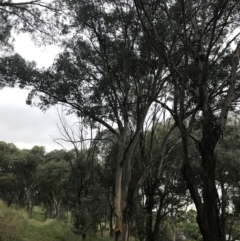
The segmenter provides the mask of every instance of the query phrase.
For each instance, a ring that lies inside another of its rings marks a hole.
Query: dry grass
[[[0,201],[0,241],[77,241],[81,240],[81,237],[74,234],[71,231],[70,225],[53,219],[48,219],[45,221],[40,221],[32,219],[28,219],[27,213],[24,209],[20,209],[16,207],[8,207],[1,199]],[[86,241],[113,241],[114,239],[110,237],[108,232],[104,234],[104,238],[99,235],[91,234],[87,235]],[[130,238],[130,241],[132,241],[136,239]]]
[[[69,226],[65,225],[58,221],[51,219],[46,220],[45,222],[39,221],[32,219],[28,219],[27,212],[23,209],[19,209],[15,207],[7,207],[4,202],[0,199],[0,226],[1,224],[0,233],[0,241],[60,241],[75,241],[79,240],[79,237],[72,233]]]

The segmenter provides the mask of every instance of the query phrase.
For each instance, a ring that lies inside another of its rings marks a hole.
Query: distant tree
[[[66,152],[63,150],[56,150],[46,154],[42,163],[38,165],[36,175],[37,182],[38,184],[39,198],[45,205],[47,209],[49,217],[60,218],[60,213],[62,206],[68,207],[68,199],[70,181],[69,183],[70,167],[67,161],[64,157],[66,157]]]
[[[6,173],[10,173],[12,169],[11,167],[10,160],[11,160],[16,157],[17,154],[18,156],[19,150],[15,145],[11,143],[7,143],[2,141],[0,141],[0,170],[1,174]]]
[[[91,149],[85,150],[80,151],[74,160],[72,160],[72,170],[70,176],[69,206],[72,211],[73,219],[73,231],[78,234],[84,238],[90,232],[96,233],[99,229],[99,225],[104,218],[105,213],[108,208],[107,200],[104,194],[104,189],[102,185],[102,166],[98,162],[97,156],[95,152]]]
[[[202,239],[200,231],[198,225],[196,221],[196,217],[197,215],[196,211],[191,209],[184,214],[181,221],[177,224],[177,227],[179,235],[177,236],[184,236],[188,240],[201,241]]]
[[[12,168],[11,161],[16,158],[19,154],[19,149],[13,144],[12,143],[8,144],[2,141],[0,143],[0,197],[10,205],[15,202],[16,204],[19,200],[20,195],[21,197],[21,190],[19,190]]]
[[[102,236],[108,222],[109,216],[113,217],[113,204],[111,198],[114,182],[111,178],[114,173],[106,176],[105,169],[110,163],[105,163],[105,160],[106,149],[111,141],[113,134],[109,134],[107,131],[99,132],[94,137],[92,133],[94,129],[86,130],[85,124],[82,118],[80,116],[78,121],[73,124],[75,125],[69,125],[63,115],[58,112],[60,123],[58,127],[61,137],[59,138],[54,138],[54,141],[64,147],[64,143],[71,143],[74,148],[70,151],[54,151],[46,155],[45,158],[49,160],[60,155],[67,162],[70,169],[69,182],[68,190],[66,190],[68,196],[67,201],[68,209],[69,207],[73,214],[74,233],[82,235],[83,240],[89,232],[96,232],[100,231]],[[107,182],[109,175],[112,182]],[[89,131],[89,137],[86,136]],[[113,230],[112,225],[110,230]],[[109,206],[111,206],[110,211]]]
[[[24,197],[27,210],[30,217],[31,217],[33,205],[34,205],[34,198],[35,198],[38,185],[36,177],[37,169],[38,165],[43,162],[45,151],[44,147],[42,147],[36,146],[29,150],[24,149],[19,152],[19,154],[9,163],[12,165],[12,169],[17,182],[18,186],[24,190]]]

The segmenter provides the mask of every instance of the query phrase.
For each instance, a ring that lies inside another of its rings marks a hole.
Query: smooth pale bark
[[[129,128],[128,130],[129,123],[125,121],[125,126],[121,136],[120,135],[118,151],[117,169],[115,187],[115,210],[116,218],[115,239],[117,241],[127,241],[129,238],[129,186],[131,179],[132,163],[134,155],[135,150],[137,146],[142,128],[144,122],[151,103],[149,102],[145,107],[140,118],[139,118],[135,133],[131,140],[128,140],[129,136]]]
[[[227,240],[226,239],[226,223],[225,225],[226,220],[226,216],[227,200],[227,191],[225,187],[224,188],[224,183],[221,176],[220,178],[221,195],[221,217],[220,215],[221,220],[221,224],[222,234],[224,239],[223,241]]]
[[[174,221],[172,225],[172,230],[173,234],[172,235],[172,241],[176,241],[176,225]]]
[[[58,218],[59,218],[61,205],[61,200],[58,200],[57,197],[56,198],[54,194],[53,196],[52,204],[53,206],[53,217]]]
[[[119,146],[119,150],[118,159],[120,160],[117,165],[116,183],[115,190],[116,188],[115,201],[116,226],[115,233],[115,240],[118,241],[127,241],[129,237],[129,214],[128,205],[129,185],[131,178],[131,169],[132,165],[131,164],[134,151],[136,147],[136,144],[130,146],[126,152],[126,148],[122,145]]]
[[[26,192],[26,197],[27,201],[26,199],[27,205],[27,209],[28,215],[31,219],[32,215],[33,205],[33,191],[31,189],[27,189]]]

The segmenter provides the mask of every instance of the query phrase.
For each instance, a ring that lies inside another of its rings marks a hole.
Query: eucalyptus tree
[[[68,206],[68,199],[70,180],[69,181],[70,171],[70,167],[66,159],[67,153],[63,150],[56,150],[46,154],[42,163],[37,166],[36,177],[38,185],[38,192],[40,192],[40,198],[43,203],[47,209],[49,216],[51,217],[60,218],[60,213],[62,206]]]
[[[238,239],[236,229],[236,226],[238,226],[238,221],[240,217],[238,201],[239,197],[239,192],[240,188],[239,184],[239,172],[238,170],[240,166],[239,153],[238,146],[239,148],[239,131],[238,133],[239,126],[239,122],[238,118],[232,117],[228,122],[225,131],[224,137],[220,139],[218,145],[216,149],[216,157],[217,161],[216,168],[216,182],[220,193],[221,213],[221,221],[222,231],[226,238],[226,233],[227,234],[236,239]]]
[[[68,199],[73,221],[73,231],[78,234],[82,236],[83,240],[90,233],[95,233],[99,230],[99,226],[105,215],[108,209],[108,204],[104,192],[103,181],[102,176],[103,168],[98,159],[98,153],[92,148],[84,149],[78,152],[78,154],[71,164],[71,170],[69,180]]]
[[[67,105],[71,111],[84,118],[86,123],[90,123],[93,126],[102,126],[106,128],[116,136],[118,152],[116,163],[115,202],[116,226],[115,232],[117,240],[128,240],[129,232],[129,214],[128,210],[129,188],[134,154],[144,122],[153,100],[158,99],[164,96],[168,75],[165,71],[165,65],[152,51],[146,35],[142,32],[142,27],[137,17],[133,1],[121,0],[108,1],[101,0],[97,1],[64,1],[58,2],[66,12],[67,19],[63,24],[63,31],[66,35],[63,45],[65,50],[58,56],[51,68],[42,71],[25,84],[33,86],[27,103],[32,103],[32,96],[38,96],[40,101],[39,107],[44,108],[60,102]]]
[[[141,240],[148,240],[150,241],[159,240],[163,237],[164,223],[167,221],[171,226],[173,234],[176,234],[176,226],[179,221],[179,217],[181,217],[187,208],[190,203],[190,198],[185,182],[180,174],[178,162],[178,158],[174,160],[167,160],[163,169],[161,177],[158,179],[158,183],[155,178],[148,178],[144,184],[142,188],[142,196],[140,200],[143,203],[134,215],[138,229],[142,237],[145,237]],[[170,161],[172,163],[167,163]]]
[[[16,179],[12,170],[11,161],[16,158],[19,154],[19,150],[14,144],[10,143],[9,144],[2,141],[0,143],[0,197],[9,205],[10,205],[15,202],[16,204],[19,200],[20,195],[21,197],[21,190],[17,184]]]
[[[16,181],[17,185],[24,190],[24,196],[27,212],[28,210],[28,215],[31,217],[33,205],[34,205],[34,200],[38,186],[37,180],[36,178],[37,168],[41,162],[43,162],[45,151],[44,147],[36,146],[35,145],[32,149],[28,150],[24,149],[20,151],[18,155],[13,159],[12,159],[10,163],[12,167],[12,171],[14,174]]]
[[[177,225],[178,234],[183,235],[189,240],[196,240],[201,241],[202,239],[201,235],[196,219],[197,214],[195,210],[191,209],[187,211],[186,211],[183,216],[179,223]]]
[[[216,164],[215,149],[220,137],[224,134],[224,129],[229,112],[235,108],[239,98],[238,65],[240,54],[240,46],[238,42],[233,51],[231,47],[233,43],[238,41],[239,31],[239,13],[240,3],[232,0],[221,0],[211,1],[207,0],[195,1],[191,0],[171,1],[152,1],[149,5],[143,0],[134,0],[137,9],[139,18],[151,45],[158,57],[165,63],[171,76],[172,92],[173,101],[171,106],[165,106],[173,117],[181,133],[183,148],[183,164],[182,173],[185,179],[197,209],[197,219],[204,241],[217,241],[224,240],[224,233],[221,226],[219,198],[215,183],[215,168]],[[189,156],[189,137],[195,141],[201,158],[201,177],[202,193],[199,192],[198,183],[194,176],[191,160]],[[194,126],[200,128],[201,134],[199,138],[191,134]],[[169,32],[170,38],[166,42],[165,31]]]
[[[114,207],[115,185],[115,180],[116,168],[117,150],[118,152],[117,144],[117,140],[116,136],[112,134],[109,130],[103,130],[96,135],[95,140],[97,141],[97,145],[99,152],[99,156],[102,167],[102,173],[101,177],[102,181],[101,181],[106,199],[108,204],[105,226],[108,222],[109,224],[110,237],[113,237],[114,223]]]
[[[150,129],[144,128],[146,132],[142,132],[135,158],[137,159],[135,168],[133,174],[133,179],[141,180],[144,172],[140,171],[141,169],[145,170],[149,163],[153,163],[151,169],[148,173],[146,178],[141,188],[141,195],[138,194],[138,200],[142,208],[135,213],[134,215],[139,233],[145,240],[159,240],[162,235],[163,226],[164,222],[170,214],[175,215],[179,215],[186,208],[190,201],[190,198],[184,181],[180,173],[180,164],[181,157],[179,153],[181,149],[181,140],[179,137],[179,132],[175,127],[174,122],[170,119],[160,121],[156,116],[155,117]],[[169,133],[171,133],[171,137],[166,142],[165,140]],[[144,226],[145,232],[141,234],[142,231]],[[175,222],[170,222],[174,227]],[[152,112],[156,115],[158,112]],[[168,130],[173,130],[172,132]]]

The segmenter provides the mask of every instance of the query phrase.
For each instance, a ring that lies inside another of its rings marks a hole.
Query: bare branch
[[[16,3],[15,1],[15,3],[11,2],[0,2],[0,6],[7,6],[11,7],[18,6],[33,5],[37,3],[41,3],[41,0],[33,0],[35,1],[20,2]],[[42,3],[44,3],[43,1]]]

